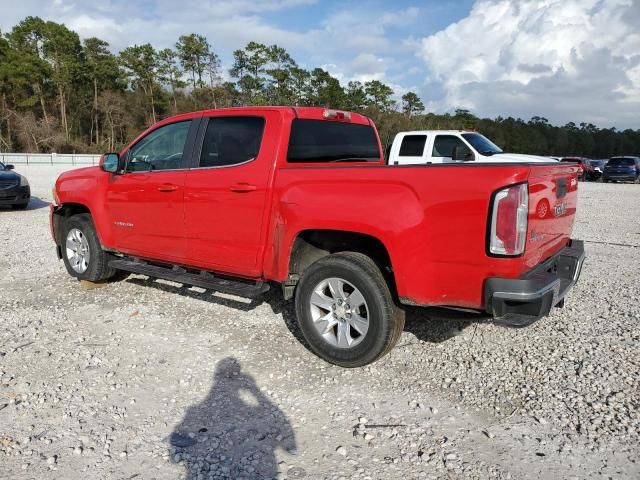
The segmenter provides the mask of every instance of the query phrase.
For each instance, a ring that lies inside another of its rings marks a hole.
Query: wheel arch
[[[62,222],[71,216],[84,213],[91,215],[90,209],[85,205],[80,203],[68,202],[54,208],[52,212],[52,218],[54,239],[57,246],[61,246]]]
[[[292,298],[298,281],[308,267],[319,259],[335,253],[344,252],[355,252],[364,254],[371,258],[376,264],[389,284],[392,295],[397,296],[392,262],[388,249],[380,239],[367,233],[343,230],[319,229],[306,229],[298,232],[293,241],[288,261],[288,279],[282,284],[285,300]]]
[[[112,248],[112,231],[101,219],[96,217],[96,213],[99,215],[101,211],[95,212],[88,206],[84,203],[76,202],[65,202],[53,210],[51,218],[53,228],[55,244],[59,247],[62,242],[60,238],[64,220],[74,215],[83,214],[88,214],[91,218],[99,241],[103,248],[110,251]]]

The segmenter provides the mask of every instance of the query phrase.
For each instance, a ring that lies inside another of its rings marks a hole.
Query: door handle
[[[246,183],[237,183],[239,184],[232,185],[230,188],[231,191],[234,192],[242,193],[256,191],[257,187],[253,185]]]
[[[163,184],[159,186],[158,185],[157,190],[161,192],[173,192],[179,189],[179,186],[172,184]]]

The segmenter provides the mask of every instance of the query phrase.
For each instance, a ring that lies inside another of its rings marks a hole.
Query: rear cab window
[[[380,162],[381,154],[377,136],[374,129],[371,125],[324,120],[297,118],[292,121],[287,157],[287,163],[327,163],[350,162]]]

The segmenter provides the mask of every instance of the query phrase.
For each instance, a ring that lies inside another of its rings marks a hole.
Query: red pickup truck
[[[374,122],[360,114],[317,108],[263,107],[213,110],[174,116],[152,126],[119,153],[104,154],[100,166],[67,171],[57,179],[51,211],[51,226],[58,253],[71,276],[96,282],[126,271],[248,297],[259,295],[279,283],[287,300],[294,298],[299,325],[311,348],[325,360],[349,368],[375,361],[391,349],[404,329],[403,305],[454,307],[488,312],[503,323],[522,327],[548,314],[553,306],[560,306],[568,289],[577,281],[584,257],[583,242],[570,239],[576,207],[578,165],[553,162],[533,164],[470,162],[413,166],[386,166]]]

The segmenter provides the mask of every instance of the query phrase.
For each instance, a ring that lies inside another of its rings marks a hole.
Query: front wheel
[[[65,222],[62,233],[62,255],[65,266],[69,274],[79,279],[95,282],[111,278],[116,274],[116,270],[109,266],[110,255],[102,249],[90,215],[86,214],[80,214],[69,217]]]
[[[347,252],[327,256],[317,261],[307,269],[297,286],[295,300],[297,317],[303,334],[314,353],[330,363],[345,367],[360,367],[373,362],[389,352],[397,342],[404,328],[404,312],[395,303],[387,282],[379,269],[372,259],[360,253]]]

